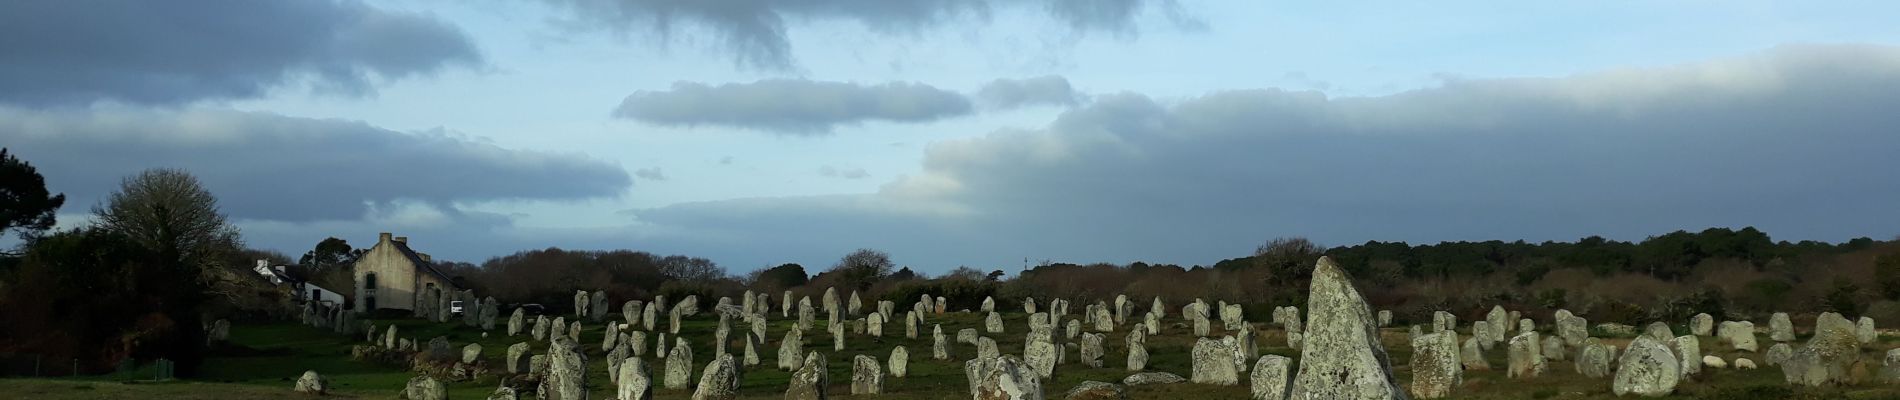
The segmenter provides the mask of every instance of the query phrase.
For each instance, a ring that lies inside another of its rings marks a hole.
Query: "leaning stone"
[[[531,353],[530,352],[531,347],[526,341],[509,346],[506,355],[505,365],[507,373],[516,374],[521,374],[528,373],[529,371]]]
[[[780,370],[793,371],[799,370],[801,366],[802,337],[797,329],[789,329],[780,344],[777,355],[777,366]]]
[[[827,363],[824,357],[815,352],[810,352],[803,359],[800,366],[791,376],[789,386],[783,397],[787,400],[822,400],[827,398],[827,388],[829,384]]]
[[[1175,374],[1164,372],[1143,372],[1132,374],[1122,381],[1124,385],[1130,386],[1134,386],[1156,384],[1174,384],[1188,381],[1187,380]]]
[[[958,343],[962,343],[974,345],[980,334],[974,328],[965,328],[958,331],[956,335],[956,340]]]
[[[1004,326],[1000,314],[989,311],[985,319],[985,332],[990,333],[1004,333]]]
[[[977,353],[976,358],[992,358],[1000,356],[999,348],[996,342],[992,339],[988,337],[979,337],[976,341]]]
[[[462,363],[468,364],[472,364],[481,358],[482,350],[482,346],[477,343],[472,343],[465,346],[462,351],[460,359]]]
[[[1780,365],[1791,357],[1793,353],[1792,347],[1784,343],[1777,343],[1769,348],[1763,356],[1763,360],[1767,365],[1772,366]]]
[[[1348,399],[1401,398],[1405,396],[1393,377],[1389,361],[1381,343],[1377,326],[1365,301],[1353,286],[1349,276],[1328,257],[1321,257],[1311,275],[1308,305],[1308,321],[1312,323],[1305,328],[1300,363],[1289,397],[1296,399]]]
[[[1634,394],[1652,397],[1668,395],[1673,392],[1681,377],[1679,369],[1680,363],[1665,345],[1646,335],[1635,339],[1621,359],[1612,384],[1612,391],[1617,395]]]
[[[1235,368],[1234,351],[1221,341],[1205,338],[1200,338],[1192,349],[1192,366],[1191,381],[1195,383],[1210,384],[1225,386],[1230,386],[1238,384],[1238,373]]]
[[[1024,354],[1022,359],[1025,365],[1039,377],[1045,379],[1051,378],[1061,352],[1060,347],[1050,342],[1041,340],[1031,340],[1025,345]]]
[[[1442,398],[1450,396],[1452,389],[1462,384],[1462,368],[1456,342],[1457,334],[1454,330],[1424,335],[1411,341],[1413,352],[1411,359],[1412,382],[1410,388],[1411,395],[1418,398]]]
[[[298,393],[316,394],[317,395],[327,394],[329,390],[329,381],[312,369],[303,373],[294,385],[293,390]]]
[[[729,400],[737,398],[740,380],[737,362],[731,354],[723,354],[718,356],[704,368],[698,384],[692,396],[692,400]]]
[[[1459,359],[1462,365],[1465,370],[1482,371],[1490,370],[1490,366],[1484,355],[1484,351],[1483,347],[1484,339],[1475,336],[1466,339],[1460,349],[1460,354]]]

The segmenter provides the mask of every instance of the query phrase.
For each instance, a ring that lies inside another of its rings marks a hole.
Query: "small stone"
[[[1711,355],[1701,357],[1701,362],[1703,366],[1713,369],[1722,369],[1727,367],[1727,363],[1720,357]]]
[[[1066,393],[1063,399],[1070,400],[1122,400],[1127,398],[1126,391],[1122,386],[1098,381],[1084,381]]]
[[[402,397],[409,400],[445,400],[447,396],[446,393],[446,388],[442,383],[431,377],[424,375],[420,375],[408,381],[402,394]]]
[[[1770,340],[1778,342],[1787,342],[1795,339],[1792,323],[1787,313],[1783,312],[1772,313],[1769,325],[1770,333]]]
[[[1123,384],[1129,386],[1134,386],[1154,384],[1173,384],[1186,382],[1186,379],[1174,374],[1165,372],[1142,372],[1129,375],[1123,380]]]
[[[295,383],[293,390],[298,393],[319,394],[317,395],[327,394],[329,390],[329,381],[312,369],[303,373],[299,379]]]
[[[1736,369],[1741,370],[1752,370],[1757,368],[1757,366],[1752,360],[1745,358],[1736,358],[1733,363]]]

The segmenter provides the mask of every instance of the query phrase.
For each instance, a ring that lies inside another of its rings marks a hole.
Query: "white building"
[[[285,271],[285,265],[271,266],[267,260],[257,260],[253,270],[275,285],[284,286],[291,290],[292,298],[299,302],[308,301],[315,301],[332,306],[344,305],[345,299],[339,293],[287,275]]]

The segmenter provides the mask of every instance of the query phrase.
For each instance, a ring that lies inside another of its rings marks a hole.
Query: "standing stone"
[[[1433,322],[1432,329],[1429,333],[1441,332],[1456,329],[1457,321],[1456,316],[1448,312],[1442,311],[1435,311],[1433,317]]]
[[[905,322],[904,322],[906,337],[908,339],[917,339],[919,335],[919,327],[921,323],[922,313],[918,311],[911,311],[906,313]]]
[[[795,371],[801,367],[802,337],[798,330],[793,329],[786,332],[778,350],[777,366],[780,370]]]
[[[1093,327],[1096,332],[1113,332],[1115,324],[1113,315],[1105,307],[1096,307],[1095,312],[1094,325]]]
[[[327,394],[329,390],[329,381],[313,370],[308,370],[302,374],[293,387],[293,392],[320,395]]]
[[[1196,383],[1230,386],[1238,384],[1238,373],[1235,367],[1234,351],[1221,341],[1207,338],[1200,338],[1192,349],[1192,364],[1190,381]]]
[[[1022,361],[1012,356],[997,356],[969,360],[965,364],[964,369],[972,398],[983,400],[1043,400],[1042,380],[1034,373],[1026,370]]]
[[[798,305],[798,326],[799,330],[809,330],[813,327],[815,318],[815,313],[809,296],[805,296],[800,299]]]
[[[1681,376],[1680,363],[1668,348],[1648,335],[1643,335],[1631,342],[1630,347],[1620,359],[1611,390],[1617,395],[1634,394],[1652,397],[1667,395],[1673,392]]]
[[[642,310],[640,324],[643,330],[650,332],[654,330],[657,324],[659,306],[657,302],[645,304]]]
[[[740,385],[740,375],[737,362],[731,354],[723,354],[718,356],[703,369],[699,382],[692,396],[692,400],[731,400],[737,398]]]
[[[547,372],[540,385],[541,396],[545,399],[580,400],[587,400],[586,383],[586,358],[576,343],[571,338],[556,336],[551,342],[549,348]]]
[[[1252,400],[1284,400],[1288,398],[1290,379],[1289,368],[1291,361],[1288,357],[1276,355],[1267,355],[1259,358],[1254,366],[1250,379]]]
[[[1679,372],[1684,376],[1693,375],[1699,373],[1701,369],[1701,354],[1699,337],[1695,335],[1684,335],[1672,339],[1674,353],[1680,361]]]
[[[517,307],[511,315],[507,327],[507,336],[516,336],[522,332],[525,322],[525,310]]]
[[[401,397],[411,400],[445,400],[447,396],[445,386],[435,379],[426,375],[419,375],[408,381],[403,392]]]
[[[895,378],[903,378],[908,376],[908,350],[903,346],[895,346],[891,352],[887,360],[890,375]]]
[[[1503,343],[1508,339],[1507,332],[1511,328],[1510,324],[1516,319],[1511,318],[1509,313],[1499,305],[1495,305],[1485,316],[1484,320],[1487,324],[1489,329],[1488,336],[1482,339],[1489,341],[1491,345]],[[1566,310],[1559,314],[1569,314]],[[1491,349],[1487,345],[1486,350]]]
[[[792,374],[789,386],[784,396],[785,400],[823,400],[827,398],[827,389],[829,385],[827,361],[815,351],[807,354],[799,364],[802,365]]]
[[[622,320],[629,326],[637,325],[640,321],[643,308],[643,303],[639,300],[629,300],[624,302],[621,308],[621,312]]]
[[[1718,341],[1729,343],[1735,350],[1752,352],[1760,351],[1755,337],[1754,326],[1752,322],[1742,321],[1724,321],[1718,325],[1717,333]]]
[[[781,318],[790,318],[793,305],[793,293],[789,290],[784,290],[780,304]]]
[[[1708,336],[1713,333],[1714,321],[1713,317],[1706,313],[1699,313],[1691,317],[1689,325],[1692,334],[1698,336]]]
[[[1567,348],[1561,338],[1554,336],[1545,336],[1540,338],[1542,347],[1540,353],[1546,360],[1563,361],[1567,359]]]
[[[1859,361],[1859,342],[1854,332],[1855,325],[1837,313],[1827,312],[1821,314],[1816,321],[1813,335],[1805,345],[1795,350],[1787,360],[1780,362],[1787,383],[1811,386],[1836,385],[1852,385],[1859,379],[1855,370],[1865,366],[1856,366]]]
[[[1127,351],[1126,370],[1132,372],[1138,372],[1144,370],[1148,362],[1149,356],[1146,346],[1146,333],[1141,330],[1132,330],[1125,339]]]
[[[631,331],[625,333],[626,337],[624,341],[630,351],[631,356],[638,357],[645,356],[647,347],[647,334],[643,331]]]
[[[1300,363],[1289,398],[1296,399],[1403,399],[1405,395],[1392,376],[1390,363],[1381,343],[1370,309],[1352,284],[1349,276],[1328,257],[1321,257],[1311,275],[1308,303],[1309,326],[1305,326]]]
[[[1413,355],[1411,359],[1412,382],[1409,393],[1416,398],[1442,398],[1450,396],[1452,389],[1462,384],[1462,364],[1459,358],[1456,331],[1437,332],[1412,339]]]
[[[1868,345],[1873,343],[1878,337],[1875,326],[1875,322],[1871,317],[1862,316],[1857,320],[1855,332],[1857,339],[1861,345]]]
[[[1104,354],[1103,343],[1105,339],[1104,335],[1097,333],[1082,334],[1080,345],[1080,352],[1081,362],[1089,367],[1098,368],[1102,367],[1102,358]]]
[[[1485,340],[1474,335],[1473,337],[1466,339],[1460,349],[1460,354],[1459,358],[1464,370],[1483,371],[1490,370],[1490,366],[1484,355],[1483,344]]]
[[[592,303],[590,294],[583,290],[577,290],[572,300],[573,308],[575,312],[574,316],[579,317],[586,317],[590,312],[589,308]]]
[[[531,346],[526,342],[521,342],[510,346],[507,350],[504,361],[506,373],[515,374],[521,374],[528,373],[531,350]]]
[[[607,366],[608,375],[610,382],[617,383],[619,378],[620,363],[624,362],[630,355],[631,351],[625,343],[621,343],[620,345],[613,348],[606,354]]]
[[[554,337],[562,336],[566,333],[562,332],[568,327],[565,317],[556,317],[546,328],[545,332],[538,334],[536,339],[543,339],[551,342]]]
[[[1778,342],[1786,342],[1793,341],[1795,338],[1791,321],[1787,313],[1781,312],[1772,314],[1769,325],[1770,331],[1770,340]]]
[[[495,321],[499,314],[499,306],[496,300],[492,296],[484,298],[480,311],[480,316],[481,328],[485,331],[493,330]]]
[[[461,353],[460,362],[467,364],[472,364],[480,359],[483,347],[477,343],[470,343],[464,347]]]
[[[1900,348],[1887,350],[1883,359],[1882,367],[1879,373],[1879,383],[1890,384],[1900,383]]]
[[[868,335],[875,337],[882,337],[884,323],[882,314],[873,313],[865,319],[866,323],[866,331]]]
[[[1645,334],[1658,341],[1664,343],[1668,343],[1676,337],[1668,324],[1659,321],[1649,324],[1645,329]]]
[[[1594,339],[1589,339],[1580,346],[1578,355],[1575,362],[1575,369],[1579,374],[1589,378],[1601,378],[1609,376],[1611,355],[1611,349],[1607,346],[1599,343]]]
[[[691,370],[694,366],[692,352],[685,340],[679,340],[673,348],[667,354],[663,381],[663,387],[670,389],[685,389],[691,384]]]
[[[1044,379],[1052,377],[1055,366],[1058,362],[1062,351],[1061,347],[1045,340],[1031,340],[1026,343],[1022,359],[1025,365],[1038,376]]]
[[[1151,311],[1146,314],[1143,323],[1144,327],[1149,335],[1156,335],[1160,334],[1160,324],[1162,316],[1159,311]]]
[[[1211,326],[1208,318],[1198,313],[1190,314],[1189,316],[1193,324],[1192,328],[1195,336],[1200,337],[1210,336],[1211,332]]]
[[[990,333],[1004,333],[1004,326],[1000,314],[999,314],[992,311],[987,313],[985,320],[985,332]]]
[[[1776,343],[1769,348],[1763,356],[1763,360],[1766,365],[1775,366],[1782,364],[1792,357],[1793,352],[1792,347],[1785,343]]]
[[[1536,325],[1534,321],[1528,318],[1518,319],[1517,332],[1523,333],[1524,332],[1536,332]]]
[[[859,296],[858,292],[854,290],[851,293],[846,306],[847,315],[853,316],[857,316],[862,314],[863,303]]]
[[[1377,313],[1377,325],[1380,327],[1385,327],[1390,325],[1392,321],[1392,312],[1389,310],[1379,310]]]
[[[756,350],[757,337],[749,334],[745,334],[741,336],[744,343],[743,366],[755,366],[760,364],[761,360],[757,348]]]
[[[994,312],[995,307],[995,303],[992,297],[986,296],[981,303],[980,308],[980,312],[989,313]]]
[[[1068,339],[1074,339],[1078,337],[1081,332],[1081,323],[1079,320],[1071,319],[1067,321],[1065,328],[1065,337]]]
[[[632,357],[622,360],[616,373],[617,389],[617,400],[652,400],[653,394],[652,380],[649,368],[643,359],[636,357]]]
[[[956,337],[956,341],[959,343],[963,343],[975,345],[979,336],[978,332],[972,328],[966,328],[958,331]]]
[[[619,338],[618,323],[607,323],[601,344],[601,349],[610,349],[614,347]]]
[[[1519,334],[1510,340],[1508,348],[1508,378],[1530,378],[1542,375],[1547,369],[1547,364],[1543,357],[1539,334],[1533,331]]]
[[[393,324],[388,326],[386,333],[384,336],[384,347],[388,349],[394,349],[398,348],[397,338],[398,329],[396,325]]]
[[[1494,334],[1491,328],[1489,321],[1483,320],[1473,322],[1471,330],[1470,330],[1472,337],[1477,338],[1485,350],[1489,350],[1491,346],[1490,339]],[[1411,338],[1416,340],[1416,337]]]
[[[868,394],[882,394],[883,373],[878,361],[873,357],[861,354],[854,357],[852,382],[851,387],[851,394],[855,395]]]
[[[946,336],[943,332],[942,328],[940,324],[934,324],[932,330],[932,336],[933,340],[932,349],[932,358],[935,360],[947,360],[950,358],[949,349]]]
[[[1223,324],[1223,330],[1233,331],[1239,329],[1240,325],[1244,323],[1244,309],[1238,304],[1226,304],[1221,307],[1219,316]]]
[[[977,358],[992,358],[1000,355],[999,347],[993,339],[988,337],[978,337],[975,342],[977,351]]]
[[[571,322],[567,333],[569,338],[578,342],[582,330],[581,321],[575,321]]]
[[[832,324],[830,330],[832,337],[834,351],[843,351],[845,348],[845,333],[846,327],[840,324]]]
[[[1586,318],[1571,315],[1567,312],[1563,312],[1566,315],[1556,320],[1555,326],[1557,337],[1567,346],[1577,346],[1590,337],[1588,329],[1588,322]]]

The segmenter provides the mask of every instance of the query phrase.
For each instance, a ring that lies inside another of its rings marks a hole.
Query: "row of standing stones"
[[[1125,386],[1184,383],[1238,385],[1245,372],[1254,400],[1448,398],[1463,384],[1463,371],[1491,369],[1483,354],[1506,345],[1509,378],[1528,378],[1548,373],[1548,362],[1574,360],[1576,373],[1591,378],[1609,378],[1612,393],[1657,396],[1673,393],[1677,384],[1708,368],[1756,368],[1754,360],[1700,355],[1702,337],[1711,337],[1743,353],[1760,351],[1752,321],[1715,321],[1703,313],[1688,320],[1690,334],[1677,337],[1666,322],[1651,323],[1639,334],[1627,325],[1599,324],[1598,332],[1636,336],[1624,350],[1592,338],[1587,320],[1562,309],[1554,312],[1550,335],[1539,333],[1537,322],[1495,306],[1461,342],[1456,315],[1437,311],[1430,326],[1411,326],[1410,385],[1398,384],[1378,330],[1391,322],[1390,311],[1372,311],[1345,271],[1325,257],[1313,269],[1305,319],[1294,306],[1273,309],[1272,322],[1284,329],[1288,347],[1300,351],[1301,363],[1279,355],[1258,355],[1257,334],[1237,304],[1210,305],[1198,299],[1181,307],[1181,324],[1195,335],[1189,378],[1147,369],[1146,337],[1160,334],[1167,308],[1158,297],[1140,318],[1126,295],[1089,305],[1071,319],[1067,300],[1055,299],[1040,313],[1034,298],[1022,301],[1030,323],[1021,355],[1004,354],[987,334],[1006,333],[993,299],[983,300],[984,332],[965,328],[948,337],[939,323],[931,325],[932,359],[951,360],[952,341],[976,348],[963,369],[973,399],[1041,399],[1057,365],[1073,363],[1101,369],[1106,335],[1126,325],[1126,369],[1132,373],[1119,384],[1087,381],[1063,394],[1070,399],[1124,398]],[[580,345],[581,319],[607,324],[601,343],[616,399],[652,399],[655,383],[650,369],[661,368],[660,388],[694,390],[693,399],[736,399],[743,370],[760,365],[770,305],[768,295],[748,292],[738,305],[722,297],[712,309],[719,319],[713,337],[715,353],[693,382],[693,353],[680,333],[680,319],[699,314],[698,299],[690,295],[670,307],[665,296],[622,303],[620,321],[609,321],[606,293],[576,291],[575,321],[537,316],[531,320],[518,308],[506,322],[506,335],[533,338],[509,347],[499,372],[509,378],[488,399],[587,399],[587,356]],[[1877,338],[1871,318],[1850,321],[1836,313],[1821,313],[1807,343],[1795,349],[1793,326],[1786,313],[1775,313],[1768,326],[1771,345],[1761,358],[1769,366],[1780,366],[1788,383],[1813,386],[1860,383],[1873,367],[1859,352]],[[480,358],[480,344],[469,344],[457,355],[443,337],[434,338],[423,348],[390,326],[379,334],[371,322],[362,326],[372,344],[352,349],[357,358],[398,358],[413,363],[422,374],[411,380],[400,396],[411,399],[444,399],[445,381],[471,379],[490,369]],[[834,351],[843,351],[846,334],[882,336],[888,324],[901,325],[906,337],[916,339],[929,316],[946,313],[946,299],[925,295],[898,319],[893,302],[883,300],[867,311],[855,291],[845,302],[830,288],[820,297]],[[788,290],[779,304],[779,317],[797,319],[779,343],[775,367],[792,373],[785,392],[786,399],[827,399],[829,378],[824,354],[804,350],[804,335],[813,328],[818,311],[809,296],[794,302]],[[852,360],[851,394],[882,394],[884,378],[906,378],[910,351],[897,345],[885,359],[860,354]],[[304,323],[351,333],[351,313],[306,307]],[[466,292],[453,296],[477,305],[463,323],[486,330],[494,327],[494,299],[477,302]],[[1888,352],[1879,371],[1880,380],[1900,382],[1900,348]],[[328,381],[312,370],[297,381],[295,391],[323,393]],[[417,314],[439,322],[448,322],[446,300]],[[1229,334],[1210,338],[1215,317]],[[733,320],[748,325],[736,338],[731,333]],[[742,342],[743,354],[729,353],[733,339]],[[649,335],[656,365],[648,366]],[[544,352],[532,354],[533,344],[544,344]],[[208,329],[229,330],[221,320]]]

